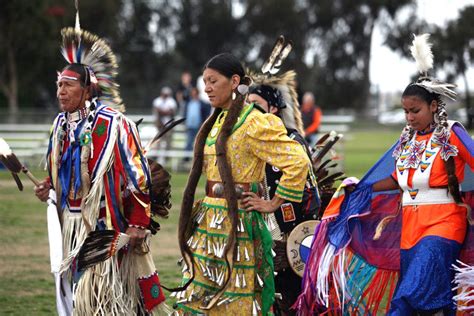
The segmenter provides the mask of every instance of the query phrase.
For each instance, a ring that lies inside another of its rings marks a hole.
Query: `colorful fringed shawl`
[[[399,143],[395,143],[361,180],[353,192],[345,193],[343,185],[335,194],[322,219],[321,223],[316,230],[311,252],[306,266],[302,287],[302,292],[294,306],[301,315],[311,315],[315,313],[363,315],[385,314],[389,312],[391,299],[396,288],[400,267],[400,248],[401,212],[397,212],[400,207],[400,194],[398,190],[382,192],[372,192],[372,185],[377,182],[390,176],[394,172],[395,161],[391,154]],[[462,195],[465,203],[474,208],[474,173],[466,166],[464,180],[461,184]],[[470,225],[461,253],[460,260],[472,266],[474,262],[474,227]],[[470,154],[474,156],[474,142],[460,124],[455,124],[452,129]],[[396,215],[386,227],[378,240],[373,240],[377,225],[381,220],[390,215]]]

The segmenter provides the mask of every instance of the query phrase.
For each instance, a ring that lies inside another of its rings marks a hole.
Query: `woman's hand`
[[[242,200],[242,204],[243,208],[247,211],[257,211],[261,213],[272,213],[277,210],[284,201],[284,200],[276,196],[271,200],[265,200],[259,197],[253,192],[244,192],[243,194],[244,198]]]
[[[49,191],[51,187],[51,185],[48,179],[44,179],[46,180],[41,181],[39,185],[34,187],[35,194],[40,201],[45,202],[48,200],[49,195]]]

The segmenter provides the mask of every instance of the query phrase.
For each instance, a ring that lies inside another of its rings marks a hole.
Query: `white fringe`
[[[125,288],[123,288],[118,266],[117,257],[113,256],[107,260],[96,265],[86,270],[78,282],[74,292],[74,315],[133,315],[135,312],[134,308],[136,305],[130,305],[131,295],[127,295]]]
[[[329,280],[331,269],[332,264],[334,259],[335,248],[332,244],[328,243],[325,247],[321,256],[320,262],[318,268],[318,277],[316,281],[316,289],[317,293],[316,298],[320,304],[324,304],[324,306],[328,306],[329,304],[328,300],[329,296]]]
[[[87,232],[83,224],[82,217],[80,213],[71,213],[67,208],[64,209],[62,214],[63,222],[62,232],[63,236],[63,249],[64,259],[61,264],[60,271],[61,274],[68,270],[68,279],[71,279],[71,275],[69,269],[70,265],[80,249],[77,245],[78,243],[82,244],[83,240],[87,237]]]
[[[74,308],[73,315],[126,315],[145,314],[145,308],[141,299],[141,294],[138,282],[138,278],[152,275],[156,270],[153,262],[151,252],[141,256],[131,251],[122,257],[120,267],[116,255],[86,270],[77,283],[74,290]],[[164,302],[156,307],[150,315],[169,315],[173,312]]]
[[[467,304],[474,301],[474,266],[470,266],[458,260],[457,261],[458,265],[453,265],[453,267],[456,272],[454,283],[457,285],[452,289],[458,291],[458,294],[454,298],[458,306],[458,310],[463,311],[474,311],[474,306],[463,306],[463,304]]]
[[[342,308],[347,294],[346,291],[346,280],[345,269],[346,253],[344,249],[339,255],[336,255],[336,247],[329,243],[325,247],[322,253],[318,269],[318,276],[316,282],[316,299],[319,304],[323,304],[324,306],[329,307],[329,281],[332,277],[336,294]]]
[[[346,279],[345,268],[346,252],[344,248],[341,253],[336,257],[333,266],[332,275],[334,280],[334,284],[336,291],[337,296],[342,310],[342,314],[344,314],[344,305],[346,294]]]
[[[74,292],[74,315],[144,315],[147,313],[141,299],[141,295],[138,278],[150,276],[156,271],[151,254],[139,255],[131,251],[124,255],[119,267],[117,256],[114,256],[103,262],[86,270],[78,282]],[[154,308],[154,310],[147,315],[169,315],[174,312],[164,302]]]

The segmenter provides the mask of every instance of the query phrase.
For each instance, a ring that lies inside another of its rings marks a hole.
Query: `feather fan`
[[[149,228],[154,235],[160,228],[158,221],[158,217],[167,218],[172,205],[171,202],[171,186],[170,182],[171,176],[164,167],[155,161],[151,159],[147,159],[150,167],[151,181],[150,195],[151,209],[151,215]]]
[[[81,272],[88,268],[106,260],[115,254],[119,250],[129,243],[130,237],[126,234],[117,232],[113,230],[97,230],[89,233],[80,249],[76,258],[77,262],[77,270]]]
[[[342,134],[337,134],[334,130],[329,133],[327,133],[320,138],[312,150],[312,162],[314,173],[320,194],[321,202],[320,212],[318,216],[321,217],[325,209],[329,203],[336,189],[336,182],[343,180],[345,176],[343,172],[338,172],[334,170],[338,165],[334,157],[330,157],[323,162],[324,157],[343,136]]]
[[[33,175],[19,160],[16,156],[11,150],[7,142],[2,138],[0,138],[0,160],[5,167],[10,171],[20,191],[23,191],[23,186],[18,176],[18,173],[22,172],[36,185],[40,185],[39,180],[35,177]]]
[[[9,146],[3,138],[0,138],[0,155],[7,156],[12,154],[12,152]]]

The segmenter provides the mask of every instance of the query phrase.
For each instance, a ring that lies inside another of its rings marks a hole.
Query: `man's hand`
[[[271,200],[265,200],[259,197],[253,192],[243,192],[244,197],[242,200],[242,204],[243,208],[247,211],[257,211],[263,213],[271,213],[275,212],[278,208],[284,201],[284,200],[276,196]]]
[[[132,248],[140,246],[144,240],[147,234],[147,230],[146,229],[132,226],[133,227],[129,227],[126,231],[126,234],[130,236],[130,239],[129,244]]]
[[[34,187],[35,194],[40,201],[45,202],[48,200],[49,195],[49,191],[51,187],[51,185],[48,179],[46,179],[42,181],[41,180],[40,184]]]

